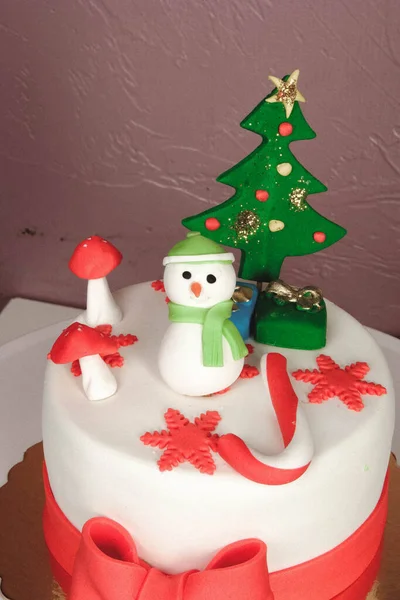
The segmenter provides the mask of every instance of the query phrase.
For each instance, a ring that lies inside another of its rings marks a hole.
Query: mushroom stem
[[[85,318],[87,324],[92,327],[102,324],[107,324],[114,325],[122,320],[122,313],[115,301],[110,291],[107,280],[104,276],[103,278],[88,280],[87,297],[87,308]]]
[[[79,359],[82,373],[82,382],[84,391],[88,399],[94,401],[105,399],[113,395],[117,390],[117,382],[114,376],[103,360],[100,355],[90,355]]]

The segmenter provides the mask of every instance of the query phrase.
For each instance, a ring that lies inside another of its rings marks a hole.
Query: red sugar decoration
[[[248,343],[246,345],[248,352],[249,356],[250,355],[254,353],[254,346],[252,344]]]
[[[315,242],[320,243],[321,243],[325,242],[326,238],[326,234],[323,232],[318,231],[313,234],[313,238]]]
[[[244,364],[244,365],[239,377],[245,379],[249,379],[259,375],[259,371],[257,367],[248,364]]]
[[[281,122],[278,129],[280,135],[285,137],[291,135],[293,131],[293,127],[291,123],[287,122]]]
[[[117,348],[129,346],[135,344],[138,340],[137,336],[130,334],[126,334],[112,335],[112,326],[108,324],[102,324],[95,327],[95,329],[109,338],[115,344]],[[112,368],[122,367],[124,364],[124,357],[118,352],[114,352],[114,353],[102,356],[105,363]],[[71,365],[71,372],[76,378],[82,375],[79,360],[74,360]]]
[[[95,327],[96,330],[101,332],[108,336],[110,336],[112,331],[112,326],[109,324],[101,324]]]
[[[151,287],[156,291],[158,291],[165,292],[165,289],[164,284],[162,280],[156,280],[151,283]]]
[[[91,280],[105,277],[121,263],[123,257],[119,250],[108,241],[96,235],[94,235],[82,241],[75,249],[69,262],[69,268],[75,275],[81,278]]]
[[[170,300],[168,296],[165,297],[165,302],[168,303],[170,302]]]
[[[201,472],[212,475],[216,468],[211,452],[217,450],[217,442],[220,437],[216,434],[212,434],[221,419],[218,411],[208,411],[196,418],[191,422],[177,410],[169,408],[164,416],[168,430],[156,431],[152,433],[147,432],[139,438],[144,444],[164,450],[158,462],[160,471],[171,470],[186,461],[190,463]]]
[[[78,377],[82,374],[80,365],[79,360],[76,360],[72,362],[71,367],[71,373],[76,377]]]
[[[124,363],[124,359],[119,352],[117,352],[103,357],[104,362],[111,367],[114,368],[118,367],[122,367]]]
[[[269,195],[268,191],[264,190],[256,190],[255,195],[256,199],[259,201],[264,202],[268,200],[269,196]]]
[[[362,399],[362,395],[373,395],[380,396],[387,393],[386,388],[379,384],[363,381],[370,369],[369,365],[364,362],[358,362],[341,368],[331,357],[324,355],[319,355],[316,360],[319,370],[300,370],[296,371],[292,374],[295,379],[307,383],[311,383],[315,385],[314,389],[307,395],[311,403],[320,403],[334,397],[338,397],[350,410],[361,411],[364,407]]]
[[[84,357],[94,355],[105,355],[115,352],[118,348],[115,342],[111,338],[100,331],[78,322],[74,322],[65,329],[62,332],[54,343],[50,353],[50,359],[56,364],[64,364],[71,363]]]
[[[221,225],[219,221],[215,217],[211,217],[206,219],[205,224],[206,229],[210,231],[214,231],[220,228]]]
[[[117,343],[118,347],[124,347],[129,346],[135,344],[138,340],[137,336],[136,336],[132,334],[121,334],[117,335],[114,335],[110,337]]]

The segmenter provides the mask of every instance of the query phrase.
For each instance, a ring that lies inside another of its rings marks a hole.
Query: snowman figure
[[[195,232],[189,232],[185,240],[175,245],[164,259],[164,285],[166,293],[170,300],[169,306],[169,319],[171,323],[162,341],[159,354],[159,370],[164,381],[173,390],[181,395],[198,396],[209,395],[229,387],[239,376],[243,368],[244,358],[248,352],[243,340],[234,324],[229,320],[233,303],[231,299],[236,285],[236,276],[233,266],[234,257],[232,253],[228,253],[219,245]]]

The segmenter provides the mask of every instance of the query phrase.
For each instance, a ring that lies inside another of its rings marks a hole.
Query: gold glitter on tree
[[[294,83],[290,84],[283,84],[277,94],[277,98],[281,101],[283,102],[284,101],[294,103],[297,93],[296,85]]]
[[[307,193],[306,189],[302,188],[295,188],[290,192],[289,200],[291,204],[291,208],[297,211],[304,211],[307,207],[306,201]]]
[[[233,228],[236,232],[238,237],[246,239],[250,236],[256,233],[260,225],[260,219],[256,213],[252,211],[248,210],[244,210],[238,214],[234,224],[233,223]]]

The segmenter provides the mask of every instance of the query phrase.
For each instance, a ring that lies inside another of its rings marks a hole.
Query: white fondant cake
[[[302,440],[297,440],[297,446],[281,457],[283,443],[264,377],[259,375],[251,379],[239,379],[227,393],[210,397],[187,397],[175,393],[164,384],[158,371],[157,360],[160,342],[168,326],[167,308],[164,295],[145,283],[121,290],[115,296],[124,316],[113,332],[135,334],[139,340],[134,346],[124,348],[125,366],[113,371],[119,383],[115,396],[99,402],[91,402],[85,397],[80,380],[72,376],[69,365],[48,364],[45,378],[43,416],[44,451],[51,487],[57,503],[67,518],[80,530],[89,518],[104,515],[123,525],[134,537],[141,558],[169,573],[204,567],[217,550],[231,542],[250,537],[259,538],[267,543],[269,571],[273,572],[307,561],[339,545],[364,523],[375,507],[381,494],[389,460],[394,422],[394,396],[390,375],[381,351],[363,327],[343,310],[328,302],[328,343],[322,351],[279,350],[287,359],[289,372],[316,368],[316,357],[323,353],[342,366],[361,361],[368,363],[370,370],[366,379],[384,385],[388,392],[383,396],[363,395],[364,409],[357,413],[335,397],[320,404],[311,404],[306,397],[313,385],[291,378],[311,433],[313,456],[308,470],[297,480],[285,485],[262,485],[246,479],[215,454],[216,471],[212,476],[202,473],[186,462],[168,472],[160,472],[157,463],[162,451],[142,444],[140,438],[144,433],[166,429],[164,415],[169,408],[177,409],[191,420],[208,410],[218,411],[222,419],[215,430],[217,434],[235,433],[261,455],[277,454],[276,463],[287,468],[296,466],[296,453],[304,451]],[[245,362],[259,367],[262,355],[273,349],[254,343],[254,352]]]

